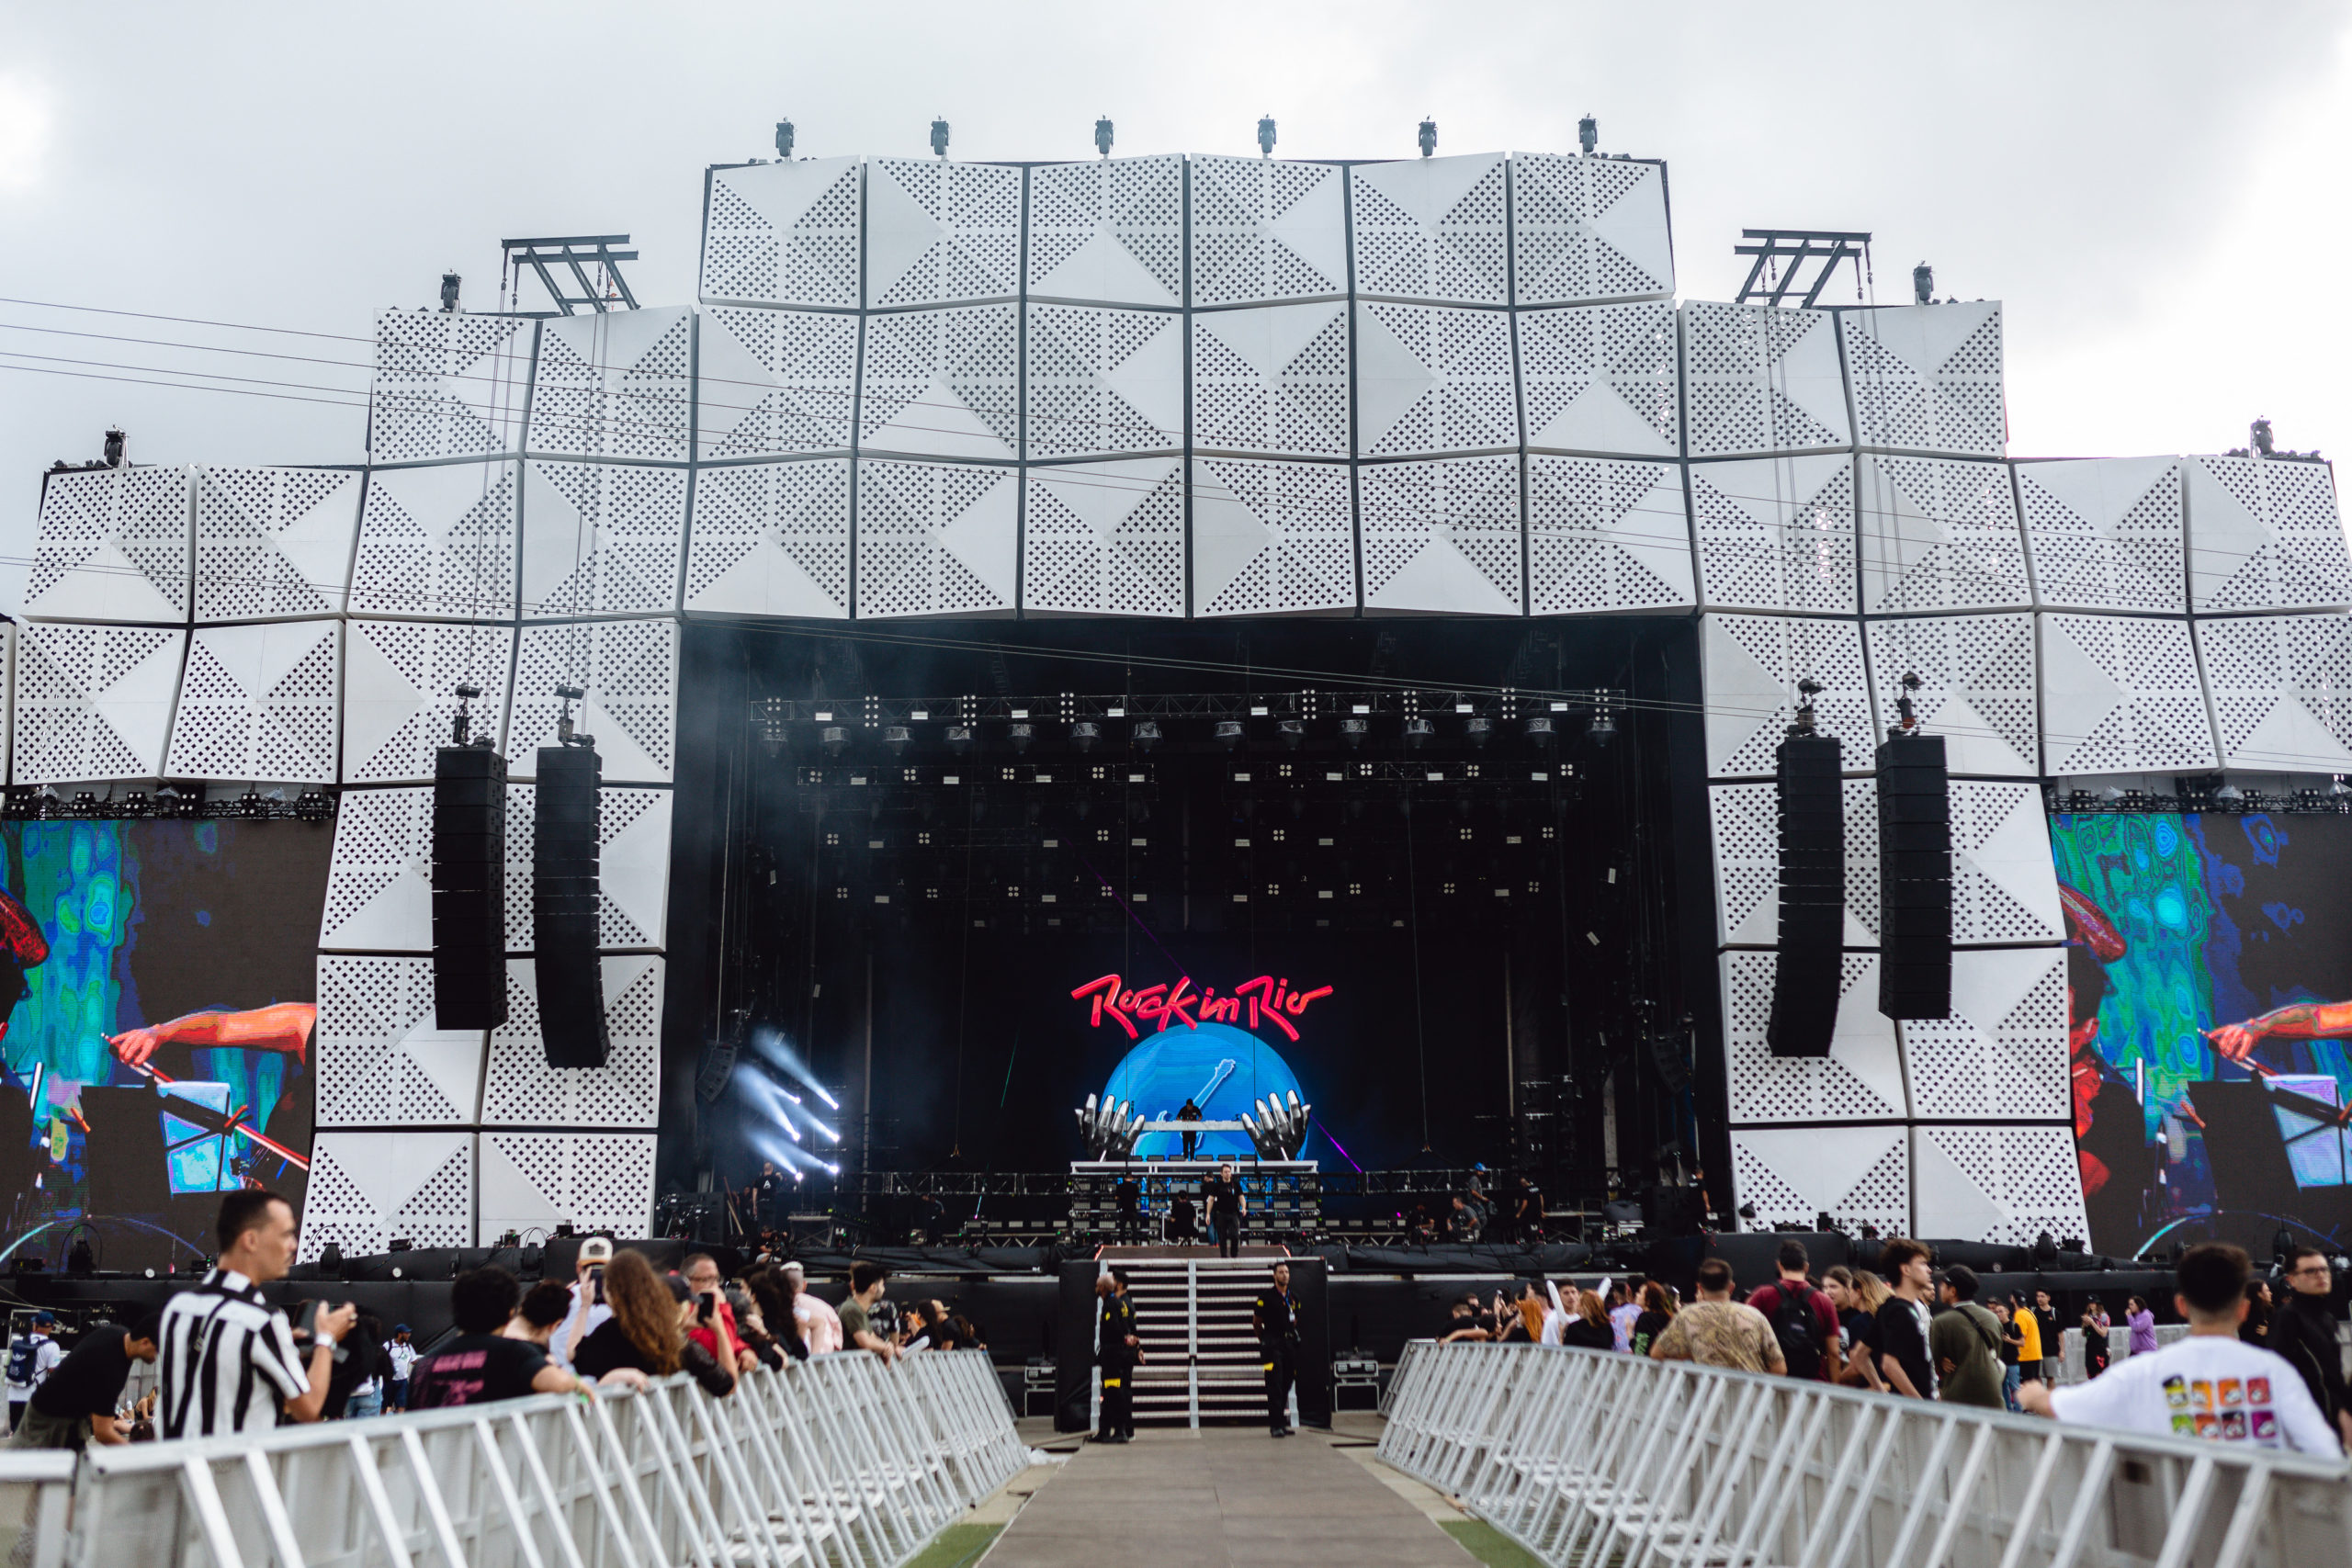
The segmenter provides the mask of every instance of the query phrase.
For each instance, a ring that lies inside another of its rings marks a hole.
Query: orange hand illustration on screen
[[[176,1043],[197,1047],[263,1050],[288,1054],[300,1060],[317,1017],[317,1006],[311,1003],[289,1002],[243,1011],[212,1011],[191,1014],[160,1024],[133,1029],[107,1037],[118,1058],[132,1067],[144,1065],[159,1046]]]
[[[2219,1026],[2204,1032],[2219,1055],[2233,1062],[2245,1063],[2254,1045],[2267,1037],[2291,1039],[2339,1038],[2352,1035],[2352,1001],[2290,1004],[2245,1021]]]

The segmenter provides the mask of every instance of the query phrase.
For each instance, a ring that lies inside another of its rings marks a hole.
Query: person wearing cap
[[[846,1340],[840,1317],[833,1307],[808,1289],[803,1265],[797,1260],[786,1262],[783,1270],[792,1293],[790,1311],[811,1356],[841,1351]]]
[[[412,1339],[410,1326],[400,1322],[393,1325],[390,1337],[383,1347],[389,1371],[383,1406],[386,1411],[396,1412],[407,1409],[410,1372],[420,1353]]]
[[[561,1328],[549,1338],[548,1354],[552,1362],[570,1371],[577,1348],[613,1314],[603,1292],[603,1271],[614,1257],[614,1241],[607,1235],[590,1235],[582,1241],[576,1258],[571,1307]]]
[[[44,1310],[34,1313],[28,1330],[9,1339],[6,1371],[6,1382],[9,1411],[9,1428],[12,1433],[24,1427],[28,1404],[35,1391],[65,1356],[52,1335],[57,1322],[53,1314]]]

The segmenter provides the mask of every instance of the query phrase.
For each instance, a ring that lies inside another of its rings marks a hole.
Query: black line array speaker
[[[534,830],[534,949],[539,1020],[548,1066],[594,1069],[605,1065],[608,1048],[598,955],[599,898],[598,795],[602,764],[593,746],[556,746],[538,749]]]
[[[440,747],[435,758],[431,880],[435,1023],[444,1030],[495,1029],[507,1021],[504,851],[506,763],[490,746]]]
[[[1776,772],[1779,863],[1779,947],[1767,1041],[1775,1056],[1826,1056],[1829,1051],[1839,1002],[1843,964],[1845,842],[1839,741],[1825,735],[1792,734],[1778,747]]]
[[[1898,731],[1876,750],[1881,874],[1881,1013],[1893,1020],[1942,1019],[1949,1016],[1951,1000],[1952,906],[1950,787],[1944,737]]]

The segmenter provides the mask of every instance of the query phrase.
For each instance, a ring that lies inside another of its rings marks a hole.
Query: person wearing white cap
[[[570,1371],[573,1349],[614,1314],[603,1297],[602,1278],[604,1267],[613,1259],[614,1245],[609,1236],[591,1235],[582,1242],[576,1259],[571,1309],[560,1329],[549,1337],[548,1359],[557,1365]]]
[[[803,1265],[796,1260],[785,1263],[784,1271],[792,1291],[791,1311],[811,1356],[841,1351],[844,1345],[843,1328],[835,1309],[808,1289]]]

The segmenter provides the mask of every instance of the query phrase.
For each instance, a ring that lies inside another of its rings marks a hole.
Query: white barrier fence
[[[2214,1567],[2352,1562],[2352,1475],[2344,1463],[2180,1438],[2143,1436],[1620,1354],[1524,1346],[1409,1344],[1390,1388],[1381,1459],[1449,1494],[1546,1563],[1570,1568],[1660,1563],[1801,1564],[1807,1568],[1892,1563],[1905,1568]]]
[[[0,1518],[18,1529],[11,1563],[38,1568],[356,1568],[430,1563],[456,1568],[893,1568],[1028,1462],[1009,1406],[985,1352],[921,1354],[888,1367],[870,1355],[838,1355],[742,1377],[731,1397],[713,1398],[683,1375],[634,1393],[559,1395],[286,1428],[268,1435],[93,1448],[78,1464],[66,1453],[0,1453]]]

